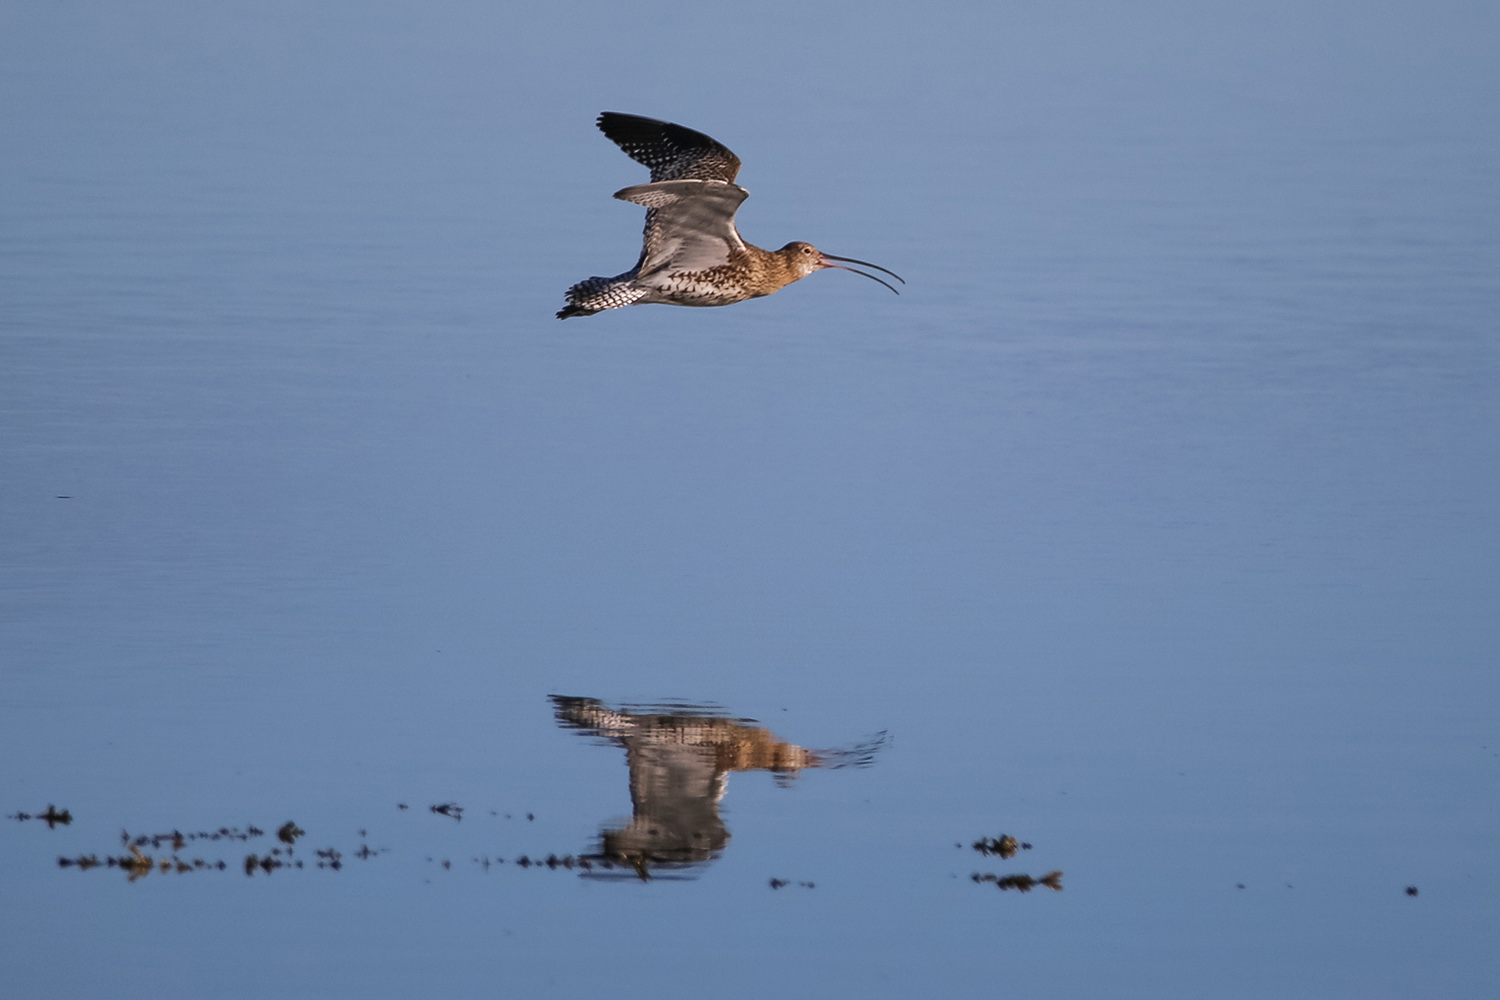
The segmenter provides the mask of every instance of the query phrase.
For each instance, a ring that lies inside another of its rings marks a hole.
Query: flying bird
[[[630,305],[656,303],[689,306],[722,306],[773,293],[815,271],[830,268],[846,270],[876,280],[894,292],[898,289],[877,276],[844,265],[855,264],[878,270],[905,284],[894,272],[864,261],[823,253],[806,242],[792,242],[773,253],[745,242],[735,227],[735,214],[750,192],[734,183],[741,164],[735,153],[707,135],[676,124],[633,115],[605,112],[596,121],[601,131],[633,159],[650,169],[650,182],[618,190],[614,197],[647,208],[641,255],[633,269],[612,277],[589,277],[566,291],[567,305],[556,314],[560,320]]]

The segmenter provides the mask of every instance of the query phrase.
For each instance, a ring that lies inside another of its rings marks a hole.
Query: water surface
[[[1191,5],[813,6],[796,15],[581,3],[529,12],[474,4],[220,8],[164,3],[22,7],[0,15],[0,470],[0,813],[68,809],[72,823],[4,822],[0,974],[33,996],[652,995],[685,988],[725,996],[1489,996],[1500,920],[1497,551],[1500,215],[1495,12],[1478,4],[1287,4],[1218,12]],[[591,127],[604,109],[667,117],[715,135],[743,159],[745,237],[773,248],[795,238],[892,268],[909,280],[901,298],[836,271],[726,310],[637,307],[561,324],[552,318],[569,283],[627,268],[638,250],[639,210],[608,197],[645,174]],[[558,695],[632,718],[694,718],[656,732],[744,732],[676,752],[594,723],[560,726]],[[790,767],[776,747],[847,752],[862,767]],[[1063,890],[1002,891],[982,877],[1054,872]],[[1004,834],[1032,846],[1007,859],[972,847]]]

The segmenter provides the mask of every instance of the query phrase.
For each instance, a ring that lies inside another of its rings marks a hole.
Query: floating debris
[[[232,840],[241,842],[264,836],[264,831],[251,824],[244,829],[237,828],[222,827],[215,831],[203,831],[184,833],[175,829],[169,832],[146,835],[131,836],[127,831],[122,829],[120,836],[122,846],[151,847],[158,850],[167,845],[174,851],[181,851],[188,843],[201,840],[209,841]]]
[[[224,840],[245,841],[254,840],[258,837],[266,837],[266,831],[253,825],[240,830],[239,826],[222,826],[216,831],[199,831],[194,834],[184,834],[180,831],[170,831],[165,834],[142,834],[137,837],[130,837],[130,831],[120,831],[120,845],[128,848],[132,843],[137,847],[151,847],[151,850],[161,850],[163,845],[177,852],[196,840],[217,841]]]
[[[304,867],[303,861],[286,861],[276,856],[279,851],[263,857],[259,857],[253,853],[247,856],[244,862],[244,871],[247,876],[251,876],[258,869],[268,875],[277,870],[285,868],[295,868],[300,869]]]
[[[131,858],[119,858],[119,867],[127,872],[129,876],[129,881],[133,882],[151,872],[154,868],[153,858],[143,854],[137,846],[130,845]]]
[[[994,883],[1001,891],[1015,890],[1025,893],[1040,885],[1056,891],[1062,891],[1062,872],[1053,870],[1040,877],[1018,874],[1002,876],[992,873],[973,873],[970,878],[976,883]],[[1005,859],[1013,858],[1020,850],[1032,850],[1034,846],[1005,833],[997,837],[983,837],[972,844],[972,849],[985,856],[995,855]]]
[[[72,823],[73,819],[71,812],[65,808],[59,811],[54,805],[49,804],[45,812],[37,815],[21,812],[11,814],[6,817],[20,822],[36,820],[46,823],[49,829],[55,829],[57,825],[68,825]]]
[[[132,883],[151,873],[241,870],[247,877],[295,869],[342,871],[344,851],[332,846],[314,851],[315,857],[304,862],[295,856],[294,844],[307,833],[292,820],[273,828],[275,835],[264,847],[226,859],[193,857],[182,854],[190,845],[224,841],[241,842],[267,837],[265,830],[253,825],[192,832],[177,830],[151,834],[133,834],[122,828],[117,835],[125,853],[115,857],[92,853],[56,857],[58,868],[88,871],[97,868],[113,868],[125,873]],[[586,854],[558,853],[514,856],[513,865],[524,870],[545,868],[550,871],[574,872],[592,878],[682,878],[676,871],[687,866],[653,857],[649,851],[615,849]],[[359,829],[360,841],[352,856],[362,861],[390,852],[389,848],[373,848],[365,839],[369,830]],[[470,859],[484,871],[507,860],[493,854]],[[432,811],[455,817],[462,810],[455,803],[440,803]],[[452,871],[452,858],[428,857],[427,861]],[[813,888],[813,882],[796,882],[800,887]]]
[[[1032,850],[1032,844],[1018,841],[1015,837],[1008,835],[1002,835],[997,838],[981,838],[972,845],[974,850],[986,856],[997,855],[1004,859],[1008,859],[1014,856],[1020,850]]]
[[[773,877],[769,881],[769,885],[772,890],[777,890],[794,884],[802,888],[811,889],[815,888],[815,883],[811,881],[796,881],[795,883],[791,880],[781,879]]]
[[[1029,892],[1039,884],[1055,891],[1062,891],[1062,872],[1053,870],[1040,877],[1021,874],[998,876],[992,873],[981,874],[977,872],[970,877],[976,883],[992,882],[1003,891],[1014,889],[1023,893]]]

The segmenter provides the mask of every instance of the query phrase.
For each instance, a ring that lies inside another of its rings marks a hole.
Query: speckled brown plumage
[[[823,267],[850,270],[897,290],[883,280],[834,261],[863,264],[902,279],[876,264],[824,254],[805,242],[792,242],[776,251],[766,251],[742,240],[733,219],[749,192],[733,183],[741,164],[736,155],[711,137],[676,124],[607,111],[599,116],[597,126],[629,156],[651,170],[651,182],[620,190],[614,197],[641,205],[647,209],[641,256],[633,269],[613,277],[591,277],[572,286],[566,293],[568,304],[556,314],[561,320],[634,304],[658,303],[691,306],[721,306],[769,294]]]

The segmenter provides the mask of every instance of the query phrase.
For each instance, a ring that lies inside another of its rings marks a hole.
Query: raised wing
[[[748,191],[730,183],[712,180],[671,180],[626,188],[616,193],[615,198],[645,206],[648,210],[642,257],[638,265],[638,278],[665,271],[697,272],[727,263],[732,252],[744,252],[745,246],[734,225],[734,217],[740,204],[748,197]]]
[[[605,112],[596,121],[601,131],[632,158],[650,169],[652,182],[682,179],[715,180],[732,184],[740,168],[740,160],[730,150],[707,135],[672,123],[633,115]]]

